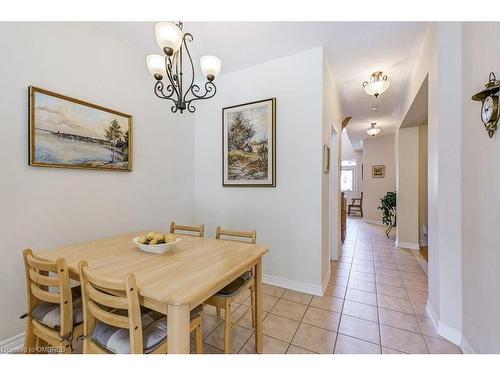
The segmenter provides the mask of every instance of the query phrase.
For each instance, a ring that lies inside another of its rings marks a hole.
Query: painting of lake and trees
[[[132,120],[131,116],[95,105],[30,86],[30,165],[39,166],[131,171],[132,167]]]
[[[223,186],[275,187],[275,98],[265,100],[239,105],[223,109]]]

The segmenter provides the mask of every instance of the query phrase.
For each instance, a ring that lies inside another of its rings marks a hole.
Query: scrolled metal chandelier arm
[[[195,84],[195,70],[191,54],[188,47],[188,43],[193,41],[193,35],[189,33],[184,33],[178,38],[179,43],[173,48],[163,47],[166,56],[164,58],[164,65],[162,64],[160,55],[149,55],[148,59],[153,56],[152,69],[148,60],[148,67],[157,81],[154,87],[154,93],[158,98],[171,100],[174,104],[171,109],[174,112],[187,110],[192,113],[197,110],[192,103],[197,100],[211,99],[215,95],[217,90],[213,81],[220,71],[221,63],[217,57],[213,56],[203,56],[201,60],[202,70],[205,75],[207,80],[204,85],[205,91],[201,93],[200,85]],[[183,61],[187,55],[187,65],[191,75],[188,82],[184,82],[184,70]],[[182,23],[179,22],[177,32],[182,31]],[[165,76],[169,80],[165,85],[162,80]],[[170,30],[175,26],[169,25]],[[190,84],[186,87],[183,85],[186,83]]]

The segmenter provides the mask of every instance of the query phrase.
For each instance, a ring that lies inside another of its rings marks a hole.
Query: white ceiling
[[[362,148],[362,140],[367,137],[366,130],[371,122],[376,122],[382,129],[382,134],[393,132],[402,119],[401,106],[407,87],[414,60],[429,24],[422,22],[184,22],[184,31],[192,33],[195,41],[189,46],[196,63],[201,55],[208,54],[217,55],[222,61],[222,74],[319,46],[324,45],[341,98],[345,116],[353,116],[346,130],[354,148],[358,150]],[[127,38],[131,44],[143,50],[145,54],[161,52],[155,41],[153,22],[112,22],[105,26]],[[376,100],[379,110],[373,113],[370,109],[376,101],[364,92],[361,85],[375,70],[381,70],[388,75],[391,82],[390,88]],[[307,74],[307,72],[297,72],[297,74]]]

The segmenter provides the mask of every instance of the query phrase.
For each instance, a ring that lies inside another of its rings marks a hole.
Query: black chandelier
[[[177,24],[167,22],[160,22],[155,25],[156,40],[166,56],[154,54],[147,56],[147,64],[149,72],[155,77],[156,81],[154,88],[155,95],[160,98],[171,100],[174,104],[171,108],[172,112],[180,111],[181,114],[185,109],[192,113],[197,109],[193,105],[193,101],[212,98],[216,93],[216,87],[213,81],[220,72],[221,66],[221,60],[215,56],[209,55],[202,56],[200,60],[201,69],[207,80],[204,86],[205,91],[203,94],[198,84],[194,84],[195,76],[194,66],[192,59],[187,43],[193,41],[192,34],[182,32],[183,26],[182,21]],[[184,87],[184,80],[183,63],[187,57],[191,74],[186,83],[190,83],[188,87]],[[162,82],[164,77],[167,77],[168,81],[166,85]]]

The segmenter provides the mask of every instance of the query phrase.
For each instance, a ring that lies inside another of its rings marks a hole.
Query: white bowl
[[[141,251],[158,254],[164,253],[169,251],[178,243],[183,239],[180,238],[176,238],[176,240],[172,242],[160,244],[149,245],[138,242],[139,237],[136,237],[132,239],[132,241]]]

